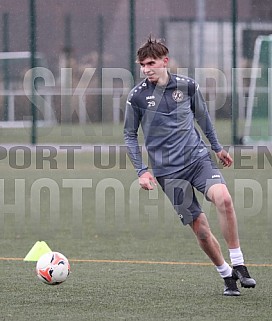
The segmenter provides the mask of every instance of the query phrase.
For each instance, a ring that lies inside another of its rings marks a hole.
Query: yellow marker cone
[[[24,261],[38,261],[40,257],[44,254],[52,251],[46,243],[47,242],[41,241],[37,241],[28,253],[24,259]]]

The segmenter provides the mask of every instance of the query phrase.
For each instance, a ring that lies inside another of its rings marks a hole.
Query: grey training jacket
[[[147,165],[143,163],[141,149],[138,142],[138,132],[140,124],[143,131],[145,143],[153,173],[155,177],[167,175],[179,171],[194,162],[208,153],[208,149],[195,125],[195,119],[211,145],[211,149],[217,152],[221,151],[222,147],[219,143],[207,109],[207,106],[199,89],[199,85],[192,79],[184,76],[169,74],[169,81],[166,87],[161,87],[157,86],[146,79],[131,90],[127,100],[124,127],[124,137],[129,157],[139,176],[149,169]]]

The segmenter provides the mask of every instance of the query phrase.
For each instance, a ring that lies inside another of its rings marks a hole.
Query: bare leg
[[[223,184],[216,184],[211,187],[208,191],[207,195],[212,201],[216,206],[219,218],[220,226],[223,235],[229,248],[230,256],[232,263],[234,267],[234,272],[233,277],[240,280],[242,286],[248,288],[253,288],[256,286],[256,282],[249,274],[247,268],[244,264],[243,255],[240,249],[240,245],[238,233],[237,221],[235,211],[233,205],[232,199],[228,191],[227,187]],[[231,291],[229,294],[234,295]],[[240,261],[242,263],[236,263]],[[234,266],[235,262],[237,265]]]
[[[224,259],[221,250],[220,246],[214,235],[212,233],[210,229],[208,221],[205,214],[201,213],[196,220],[195,219],[191,225],[190,225],[197,238],[199,245],[208,256],[211,260],[216,266],[220,266],[224,263]]]
[[[237,221],[235,211],[233,205],[232,199],[225,184],[216,184],[209,188],[207,195],[215,205],[218,213],[219,219],[220,228],[229,249],[232,249],[240,247],[238,232]]]

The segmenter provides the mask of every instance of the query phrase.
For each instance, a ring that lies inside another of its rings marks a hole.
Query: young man
[[[207,148],[194,124],[195,119],[209,141],[212,149],[224,166],[230,167],[233,160],[219,143],[208,113],[206,104],[200,92],[198,84],[191,78],[168,73],[167,69],[168,61],[168,48],[161,42],[150,37],[146,43],[140,47],[137,53],[137,59],[146,78],[131,91],[127,100],[124,131],[124,136],[129,156],[138,174],[140,186],[146,190],[152,190],[157,180],[170,200],[184,225],[189,224],[195,234],[200,246],[214,264],[220,275],[224,280],[224,296],[239,296],[240,292],[236,282],[239,278],[242,287],[249,288],[254,288],[256,284],[255,280],[251,278],[245,265],[239,241],[236,216],[232,200],[223,177],[217,166],[211,159]],[[233,268],[226,262],[222,254],[220,246],[210,229],[208,221],[197,200],[194,189],[203,193],[208,200],[214,203],[218,212],[221,231],[228,246],[231,263]],[[142,156],[137,137],[140,124],[144,134],[145,144],[153,172],[153,176],[142,160]]]

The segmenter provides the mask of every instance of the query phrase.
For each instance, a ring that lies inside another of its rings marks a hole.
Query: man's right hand
[[[153,190],[154,188],[157,184],[155,179],[151,173],[149,172],[144,172],[139,178],[139,183],[142,188],[146,190]]]

